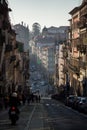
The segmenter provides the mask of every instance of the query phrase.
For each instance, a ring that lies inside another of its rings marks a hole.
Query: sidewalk
[[[1,111],[0,109],[0,116],[2,116],[2,115],[7,113],[9,109],[10,108],[5,109],[4,107]]]
[[[28,129],[31,130],[35,129],[38,130],[40,129],[43,130],[43,118],[42,105],[40,104],[35,104],[35,105],[30,116],[28,123]]]
[[[7,109],[3,108],[4,109],[0,110],[0,116],[2,116],[4,114],[8,113],[9,107]],[[21,111],[25,106],[24,107],[23,105],[19,107]]]

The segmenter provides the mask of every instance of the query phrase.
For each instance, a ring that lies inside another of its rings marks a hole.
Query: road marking
[[[11,122],[8,120],[0,120],[0,124],[5,124]]]
[[[50,130],[50,127],[45,127],[44,129],[42,128],[36,128],[32,130]]]
[[[29,128],[30,123],[34,112],[36,108],[36,105],[35,105],[29,118],[27,125],[24,130],[28,130]]]
[[[49,106],[51,104],[46,104],[44,105]]]

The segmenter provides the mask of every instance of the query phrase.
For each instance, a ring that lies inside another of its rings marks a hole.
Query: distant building
[[[37,53],[38,57],[41,61],[43,66],[46,71],[46,73],[48,74],[48,78],[50,74],[50,78],[53,74],[54,76],[55,68],[55,43],[53,38],[43,37],[45,38],[38,39],[37,42]]]
[[[66,40],[68,37],[68,32],[69,26],[65,26],[55,27],[52,26],[49,28],[44,27],[42,31],[42,34],[38,36],[33,38],[30,42],[30,49],[33,56],[34,54],[35,60],[36,58],[38,62],[37,62],[39,67],[43,67],[41,69],[45,75],[46,78],[53,83],[53,85],[57,86],[57,87],[61,85],[62,84],[64,84],[63,70],[63,66],[61,64],[63,63],[63,58],[59,58],[60,55],[63,55],[62,49],[62,45]],[[60,77],[60,81],[59,83],[59,79]],[[60,67],[62,66],[62,68]],[[59,66],[59,70],[58,68]]]
[[[17,36],[16,35],[16,40],[23,43],[24,45],[24,50],[26,53],[29,49],[29,30],[28,25],[27,27],[24,23],[23,25],[23,21],[21,24],[18,24],[14,25],[14,28],[16,32]]]
[[[53,80],[50,80],[54,78],[55,68],[55,43],[54,38],[50,37],[52,38],[47,37],[39,36],[30,41],[30,45],[31,51],[30,51],[31,53],[34,57],[34,62],[37,62],[37,67],[42,70],[44,77],[49,80],[51,81]]]
[[[52,26],[48,28],[44,27],[42,33],[43,36],[50,37],[54,38],[55,41],[56,39],[58,43],[62,42],[66,40],[68,36],[68,32],[67,32],[69,28],[69,26],[64,26],[56,27]]]

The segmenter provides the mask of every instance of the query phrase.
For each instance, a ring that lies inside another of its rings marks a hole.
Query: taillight
[[[15,109],[14,105],[11,109],[12,110],[14,111]]]

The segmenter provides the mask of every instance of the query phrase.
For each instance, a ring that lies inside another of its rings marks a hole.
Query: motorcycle
[[[11,108],[10,106],[9,113],[9,118],[11,121],[12,125],[15,125],[17,120],[19,119],[19,109],[17,107],[13,106]]]

